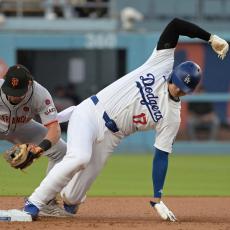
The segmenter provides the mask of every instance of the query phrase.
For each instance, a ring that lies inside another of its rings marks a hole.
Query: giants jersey
[[[104,89],[100,91],[97,95],[105,110],[116,123],[120,131],[125,135],[129,135],[137,131],[149,130],[155,128],[156,130],[156,134],[155,147],[163,151],[170,152],[172,151],[172,146],[180,125],[180,113],[181,103],[173,101],[169,96],[168,89],[168,80],[173,68],[175,48],[170,49],[156,50],[155,48],[149,59],[141,66],[110,85]]]
[[[31,120],[37,115],[39,115],[43,124],[46,125],[56,120],[57,112],[50,94],[45,88],[35,81],[33,81],[33,85],[29,87],[28,91],[25,97],[19,104],[15,105],[11,104],[8,100],[6,95],[0,89],[0,133],[5,134],[12,132]],[[0,88],[4,81],[3,79],[0,79]]]

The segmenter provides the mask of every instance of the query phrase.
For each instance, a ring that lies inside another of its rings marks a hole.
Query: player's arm
[[[168,167],[169,153],[171,153],[173,144],[180,125],[180,119],[178,118],[177,120],[173,119],[172,120],[168,120],[160,124],[160,122],[156,127],[156,138],[154,146],[155,146],[155,154],[153,159],[152,170],[153,192],[153,196],[150,202],[151,206],[155,209],[162,219],[172,221],[176,221],[176,218],[172,212],[162,201],[163,189],[167,172]]]
[[[56,143],[59,139],[61,133],[59,123],[57,121],[50,123],[47,127],[48,131],[46,136],[44,138],[39,145],[37,145],[32,143],[26,144],[28,143],[17,145],[15,145],[11,148],[6,151],[5,151],[4,155],[3,155],[7,162],[14,168],[23,170],[29,166],[33,163],[35,159],[39,158],[43,153],[44,152],[50,148],[51,148],[52,144]]]
[[[40,143],[36,149],[38,152],[41,151],[41,154],[49,149],[58,142],[61,136],[61,129],[57,119],[57,111],[54,104],[53,100],[50,94],[47,89],[44,88],[44,87],[37,83],[35,83],[35,87],[36,87],[35,93],[39,94],[40,96],[35,98],[39,99],[38,100],[37,103],[37,107],[38,115],[40,116],[42,124],[47,128],[47,132],[46,135]],[[34,148],[33,151],[35,150]]]
[[[61,129],[59,124],[57,120],[54,121],[49,123],[45,125],[48,130],[46,135],[43,139],[38,146],[37,146],[33,144],[29,145],[28,147],[29,151],[30,149],[33,153],[41,155],[44,154],[42,153],[48,150],[55,144],[58,142],[61,136]]]
[[[209,41],[211,34],[198,26],[194,24],[184,20],[176,18],[174,18],[166,27],[162,33],[159,39],[157,46],[157,50],[173,48],[175,48],[178,42],[179,37],[180,35],[187,36],[193,38],[199,38],[206,41]]]
[[[161,200],[164,183],[167,172],[168,164],[168,157],[169,153],[161,150],[157,148],[155,148],[155,155],[153,159],[152,170],[152,176],[154,195],[153,202],[158,202]]]
[[[153,184],[154,190],[154,196],[150,202],[151,206],[153,207],[163,220],[175,221],[177,220],[175,216],[171,210],[169,210],[167,206],[161,200],[162,192],[168,167],[168,157],[169,153],[161,150],[157,148],[155,148],[155,155],[153,160],[152,175]]]
[[[51,145],[52,145],[56,144],[59,140],[61,136],[61,129],[59,124],[58,121],[55,121],[45,125],[48,130],[47,134],[44,138],[44,139],[48,139],[51,143]]]
[[[198,38],[202,40],[206,41],[210,43],[213,49],[218,55],[219,57],[223,59],[228,51],[229,46],[227,42],[216,35],[213,35],[208,32],[195,24],[192,23],[181,19],[175,18],[168,24],[162,33],[158,42],[157,46],[157,50],[167,49],[176,47],[180,35],[185,36],[187,36],[191,38]]]

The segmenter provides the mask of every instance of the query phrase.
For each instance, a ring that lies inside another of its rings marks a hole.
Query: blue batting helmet
[[[193,92],[196,87],[199,83],[201,79],[201,69],[197,63],[190,61],[186,61],[175,67],[171,74],[171,79],[169,80],[185,93],[189,93]]]

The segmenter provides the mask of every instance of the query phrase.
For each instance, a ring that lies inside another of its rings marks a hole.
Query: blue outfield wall
[[[230,154],[230,142],[226,141],[205,141],[201,142],[195,141],[176,141],[173,147],[173,154],[226,154]],[[154,131],[147,131],[145,132],[139,132],[127,137],[123,139],[119,146],[115,149],[114,153],[118,154],[127,153],[135,154],[148,153],[153,153],[154,147],[153,148],[154,143],[155,135]],[[1,153],[12,146],[12,144],[6,141],[0,141],[0,153]],[[66,139],[66,134],[61,135],[65,141]]]
[[[173,154],[230,154],[230,142],[226,141],[204,141],[200,142],[196,141],[177,141],[174,143],[173,150]],[[154,131],[145,131],[147,132],[142,132],[136,133],[122,140],[121,144],[119,145],[115,151],[117,153],[153,153],[154,149],[154,145],[155,135]]]

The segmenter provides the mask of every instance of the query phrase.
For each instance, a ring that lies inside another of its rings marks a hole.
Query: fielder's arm
[[[48,130],[47,134],[44,139],[48,139],[52,144],[52,145],[56,144],[59,140],[61,136],[61,129],[59,124],[58,121],[53,121],[55,122],[50,123],[46,125],[45,125]]]
[[[58,121],[54,121],[46,125],[45,126],[47,127],[48,131],[46,135],[39,145],[29,144],[28,149],[35,154],[43,155],[41,154],[46,151],[52,147],[52,145],[56,144],[59,140],[61,136],[61,129],[59,124]]]
[[[47,134],[44,139],[43,139],[39,145],[33,144],[34,143],[26,144],[16,145],[11,148],[4,153],[4,157],[10,165],[16,169],[20,169],[22,170],[26,168],[32,164],[35,159],[39,158],[42,154],[44,152],[51,148],[53,144],[58,143],[56,142],[60,139],[61,133],[60,124],[56,121],[52,122],[47,125],[48,130]]]

